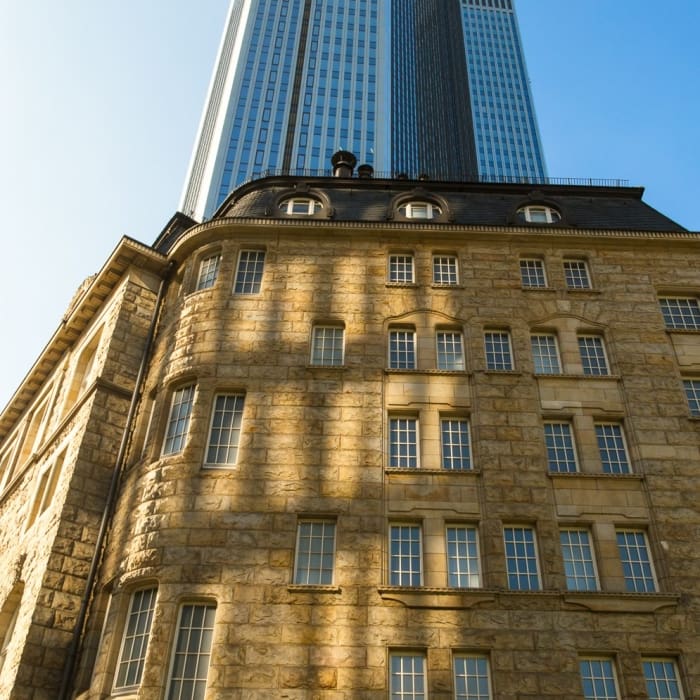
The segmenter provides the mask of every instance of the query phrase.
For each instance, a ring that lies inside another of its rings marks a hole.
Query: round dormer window
[[[322,201],[309,197],[294,197],[282,201],[279,206],[282,213],[289,215],[304,215],[308,216],[313,215],[320,211],[323,207]]]
[[[412,201],[400,205],[398,209],[399,213],[405,217],[411,219],[419,219],[426,220],[433,219],[440,216],[442,212],[441,208],[437,205],[430,202],[422,201]]]
[[[519,209],[517,213],[519,217],[527,223],[540,224],[553,224],[561,221],[561,215],[557,210],[552,207],[544,205],[529,205]]]

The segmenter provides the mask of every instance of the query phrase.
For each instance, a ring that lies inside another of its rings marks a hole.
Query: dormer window
[[[399,213],[405,217],[411,219],[416,219],[429,220],[440,216],[442,212],[441,208],[437,205],[430,202],[422,201],[412,201],[400,205],[398,209]]]
[[[310,216],[315,214],[323,208],[323,204],[319,200],[308,197],[296,197],[283,200],[279,206],[282,213],[289,215],[303,215]]]
[[[519,209],[517,213],[519,218],[527,223],[542,224],[553,224],[558,222],[562,219],[560,213],[552,207],[544,205],[529,205]]]

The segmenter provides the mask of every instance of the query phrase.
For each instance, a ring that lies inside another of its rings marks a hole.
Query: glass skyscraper
[[[234,188],[247,180],[275,172],[319,174],[328,168],[331,154],[346,149],[384,176],[406,173],[410,178],[426,172],[433,179],[462,180],[545,177],[545,169],[512,0],[232,0],[226,27],[190,167],[181,209],[198,219],[210,216]]]

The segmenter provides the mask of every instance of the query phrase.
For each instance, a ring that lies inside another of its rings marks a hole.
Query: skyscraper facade
[[[288,0],[233,0],[180,208],[196,218],[209,217],[237,185],[272,171],[315,174],[325,169],[332,153],[340,149],[350,150],[362,161],[385,173],[428,174],[435,179],[454,180],[543,179],[545,168],[512,0]]]

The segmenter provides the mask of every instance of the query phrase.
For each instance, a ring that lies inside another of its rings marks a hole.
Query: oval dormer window
[[[398,209],[399,213],[409,219],[420,219],[427,220],[435,218],[441,215],[442,211],[440,207],[434,203],[423,201],[412,201],[400,205]]]
[[[313,215],[320,211],[323,207],[322,203],[318,200],[310,197],[294,197],[282,201],[279,206],[282,213],[289,215]]]
[[[528,223],[543,224],[553,224],[558,222],[562,219],[560,213],[552,207],[544,205],[529,205],[519,209],[517,213],[520,218]]]

